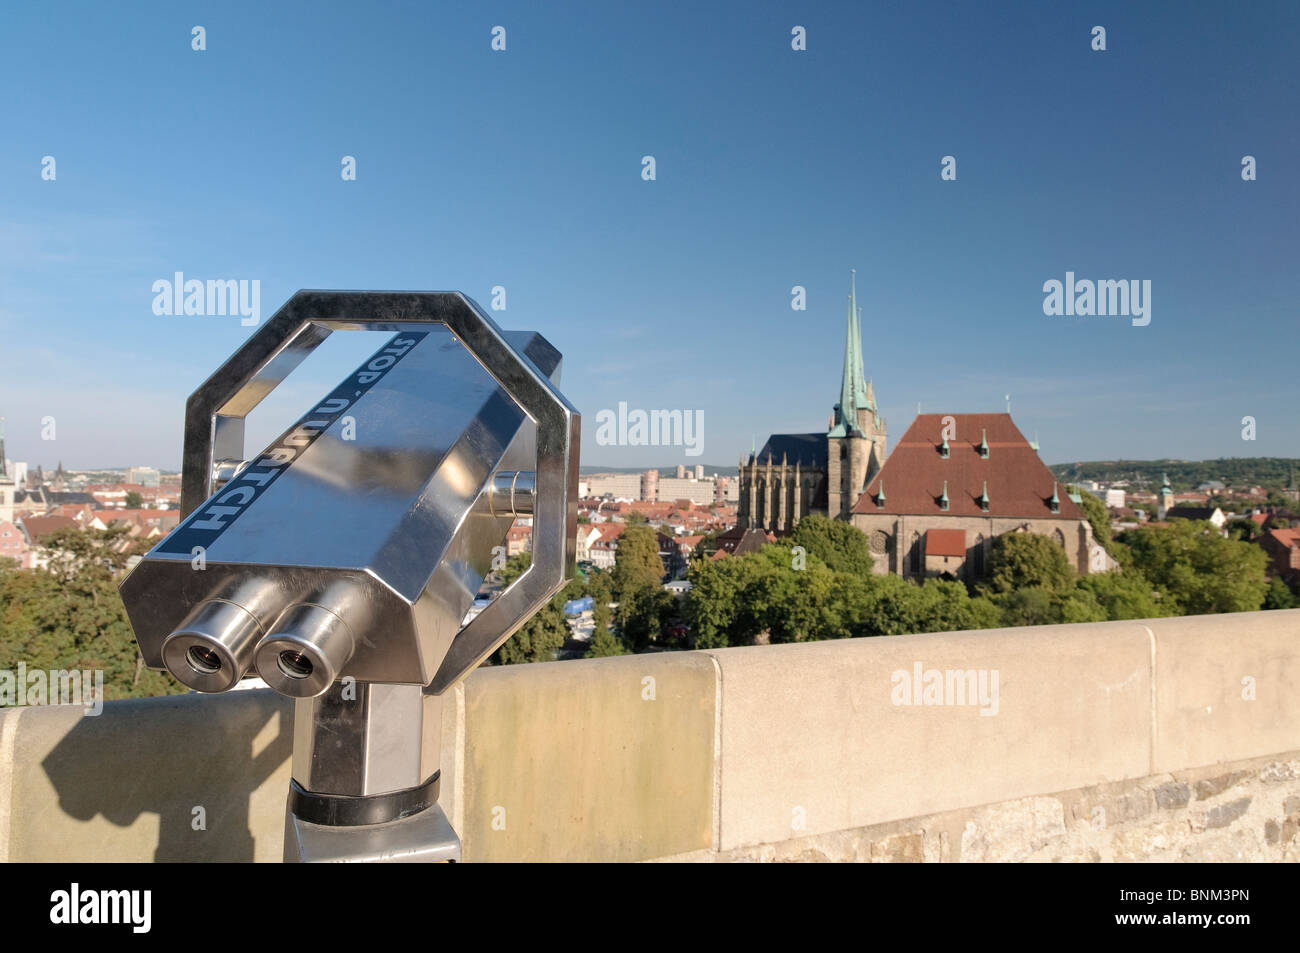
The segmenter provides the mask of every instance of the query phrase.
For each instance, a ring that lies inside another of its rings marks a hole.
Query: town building
[[[1163,511],[1162,520],[1181,519],[1210,522],[1218,529],[1222,529],[1228,518],[1219,507],[1187,505],[1179,503]]]
[[[24,534],[19,526],[11,521],[0,519],[0,560],[8,559],[15,561],[20,569],[25,565],[28,546]]]
[[[623,523],[604,523],[599,525],[600,537],[590,543],[589,549],[591,565],[603,570],[612,570],[615,565],[618,545],[617,540],[627,526]]]
[[[643,473],[603,473],[589,475],[580,481],[579,495],[598,498],[608,496],[618,500],[637,500],[642,498],[642,485]],[[585,493],[583,488],[581,484],[585,484]]]
[[[127,472],[125,482],[129,484],[135,484],[147,487],[157,488],[160,484],[161,471],[152,467],[139,466],[129,468]]]
[[[1300,530],[1292,529],[1272,529],[1260,535],[1257,541],[1269,556],[1268,572],[1271,576],[1278,578],[1290,585],[1294,585],[1300,578]]]

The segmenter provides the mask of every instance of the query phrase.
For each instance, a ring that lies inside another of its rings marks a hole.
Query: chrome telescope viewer
[[[576,542],[579,415],[557,390],[562,356],[538,333],[502,331],[471,299],[459,293],[299,291],[189,398],[186,411],[181,524],[143,558],[120,588],[145,664],[168,671],[197,692],[224,692],[253,672],[296,702],[293,781],[287,814],[285,855],[288,860],[394,860],[459,859],[459,842],[437,805],[441,695],[485,659],[573,576]],[[334,330],[384,330],[394,336],[260,454],[244,458],[244,417]],[[533,519],[533,565],[467,624],[461,624],[519,515]]]

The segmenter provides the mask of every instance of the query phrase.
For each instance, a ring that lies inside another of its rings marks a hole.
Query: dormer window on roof
[[[987,491],[987,481],[984,481],[982,494],[978,501],[982,512],[989,513],[990,505],[990,500]]]
[[[1060,513],[1060,502],[1057,489],[1057,485],[1054,481],[1053,486],[1053,494],[1049,501],[1049,506],[1052,513]]]
[[[886,498],[882,480],[879,485],[875,498],[876,506],[883,506],[886,501]]]
[[[949,458],[950,454],[950,448],[945,435],[939,448],[940,457]]]
[[[943,491],[941,496],[938,501],[941,510],[946,511],[949,509],[949,500],[947,492],[947,481],[945,480],[943,484]]]
[[[983,459],[987,459],[989,457],[990,449],[987,442],[986,429],[982,431],[982,438],[981,443],[978,448],[980,457]]]

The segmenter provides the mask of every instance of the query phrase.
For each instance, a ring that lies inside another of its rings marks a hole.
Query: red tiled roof
[[[915,419],[852,511],[859,514],[984,516],[994,517],[1083,519],[1081,508],[1070,499],[1064,484],[1056,484],[1059,512],[1053,514],[1049,505],[1055,478],[1018,429],[1008,413],[983,414],[921,414]],[[953,418],[955,438],[949,440],[950,457],[940,455],[945,416]],[[986,480],[990,505],[987,514],[982,511],[979,502]],[[989,448],[989,458],[981,458],[978,449],[985,434]],[[947,480],[948,511],[941,510],[939,502]],[[883,481],[886,500],[878,506],[875,499]]]
[[[925,547],[925,555],[930,556],[951,556],[964,557],[966,553],[965,531],[958,529],[931,529],[926,532]]]
[[[601,541],[604,542],[615,539],[621,536],[627,524],[621,523],[603,523],[598,526],[601,536]]]
[[[80,528],[76,521],[68,517],[62,516],[32,516],[23,518],[23,527],[29,537],[34,543],[59,530],[68,528],[75,529]]]
[[[1267,535],[1271,536],[1285,547],[1290,548],[1294,548],[1300,545],[1300,530],[1294,529],[1272,529]]]

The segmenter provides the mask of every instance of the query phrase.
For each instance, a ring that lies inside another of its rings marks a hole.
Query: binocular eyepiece
[[[252,669],[271,687],[291,697],[313,697],[325,691],[353,656],[356,644],[355,628],[364,618],[364,600],[346,583],[335,584],[276,613],[277,585],[245,585],[201,603],[162,643],[163,664],[180,682],[199,692],[211,693],[228,691]]]

